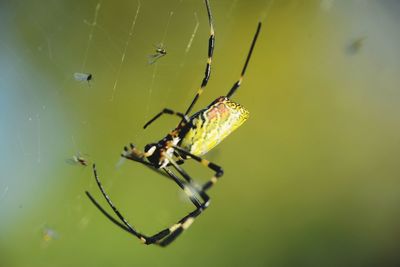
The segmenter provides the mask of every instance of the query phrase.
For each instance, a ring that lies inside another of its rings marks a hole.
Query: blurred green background
[[[328,266],[399,266],[400,226],[400,124],[400,30],[400,5],[398,1],[334,1],[210,0],[215,23],[216,45],[210,82],[194,110],[204,107],[217,97],[225,94],[238,78],[258,21],[263,21],[263,27],[243,85],[233,99],[250,109],[250,119],[241,128],[208,154],[207,158],[224,167],[225,176],[210,192],[212,205],[176,242],[166,249],[142,245],[135,239],[110,223],[85,196],[84,191],[89,190],[102,204],[106,204],[95,184],[91,168],[69,163],[79,151],[90,163],[96,162],[103,184],[115,203],[137,229],[149,234],[168,226],[193,209],[177,186],[170,181],[137,164],[121,161],[119,155],[124,145],[132,142],[140,147],[160,139],[177,124],[177,118],[166,116],[147,129],[141,129],[145,122],[165,106],[184,112],[200,85],[206,60],[209,29],[204,3],[200,0],[82,1],[51,0],[25,1],[0,1],[0,266]],[[212,173],[191,161],[184,166],[197,179],[205,181]],[[147,58],[159,43],[164,43],[168,54],[150,66]],[[72,75],[77,72],[92,73],[94,79],[89,83],[76,81]]]

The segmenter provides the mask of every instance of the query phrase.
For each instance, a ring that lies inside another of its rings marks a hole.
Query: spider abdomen
[[[225,97],[220,97],[206,108],[196,113],[190,118],[190,123],[186,126],[190,128],[185,130],[185,134],[181,139],[179,146],[195,155],[200,156],[205,154],[217,145],[231,133],[244,123],[249,118],[249,111],[241,105],[234,102]]]

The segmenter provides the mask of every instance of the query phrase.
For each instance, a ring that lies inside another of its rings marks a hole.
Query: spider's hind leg
[[[174,150],[175,149],[180,153],[186,156],[190,156],[192,158],[196,161],[216,172],[215,173],[214,176],[207,182],[202,186],[202,191],[205,191],[211,188],[218,180],[223,174],[223,170],[220,166],[213,163],[207,160],[193,154],[185,150],[180,147],[174,146]]]

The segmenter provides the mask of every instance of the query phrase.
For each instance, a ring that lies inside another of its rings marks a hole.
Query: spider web
[[[91,154],[92,147],[89,137],[82,134],[82,130],[90,132],[93,127],[93,117],[95,113],[90,112],[91,101],[97,96],[101,102],[110,102],[109,107],[114,108],[120,104],[127,86],[127,72],[135,72],[135,67],[132,58],[139,62],[139,68],[146,68],[150,75],[146,76],[147,86],[139,104],[144,111],[133,135],[125,141],[141,139],[143,134],[139,129],[152,111],[153,92],[158,89],[157,79],[159,75],[161,59],[153,65],[148,65],[147,58],[148,54],[154,53],[154,45],[163,44],[169,49],[168,40],[171,24],[182,0],[177,1],[163,12],[164,21],[150,40],[137,35],[138,24],[142,21],[141,28],[145,27],[146,20],[142,16],[150,9],[141,0],[125,4],[127,12],[121,17],[125,24],[118,24],[114,33],[113,22],[108,19],[108,5],[102,1],[96,1],[84,6],[72,4],[59,7],[60,1],[49,2],[49,7],[59,19],[50,23],[45,19],[44,12],[37,7],[31,7],[20,1],[4,4],[1,14],[4,35],[0,43],[1,62],[7,62],[8,66],[1,65],[0,81],[2,85],[0,102],[2,111],[0,115],[1,124],[10,126],[0,129],[1,140],[10,140],[10,142],[1,142],[1,148],[11,153],[0,163],[2,171],[0,182],[0,209],[9,211],[17,207],[23,207],[27,200],[40,191],[40,184],[54,182],[49,175],[41,176],[40,173],[58,166],[79,153]],[[73,73],[86,73],[94,75],[89,87],[83,82],[74,80]],[[197,29],[192,33],[187,32],[187,38],[191,37],[185,53],[188,53],[197,33]],[[30,191],[23,190],[16,194],[16,189],[22,181]],[[58,112],[60,104],[67,112],[63,115]],[[61,169],[70,173],[70,165],[64,165]],[[73,41],[65,41],[64,35],[73,36]],[[30,38],[31,45],[23,46],[27,41],[23,38]],[[88,176],[88,171],[80,171],[80,175]],[[13,115],[9,117],[4,116],[11,110]],[[18,110],[13,108],[12,104],[22,107]],[[42,177],[38,179],[31,179],[32,175]],[[76,208],[69,205],[68,212]],[[39,65],[40,69],[34,67],[33,62]],[[5,30],[8,26],[15,31]],[[13,91],[5,88],[19,88]],[[121,150],[121,144],[114,149]],[[59,147],[55,151],[52,146]],[[12,40],[17,44],[13,47]],[[143,47],[138,50],[137,45]],[[108,98],[103,97],[108,94]]]
[[[43,261],[53,266],[76,257],[65,257],[64,248],[71,248],[89,253],[76,253],[78,260],[100,266],[117,259],[123,266],[140,265],[167,266],[190,262],[199,265],[215,259],[223,260],[230,251],[241,251],[235,255],[228,255],[228,262],[244,262],[256,254],[265,256],[266,247],[274,247],[273,253],[282,257],[291,251],[278,233],[276,239],[267,234],[273,223],[271,212],[285,211],[284,218],[292,212],[270,201],[282,190],[289,190],[286,185],[315,170],[307,155],[321,164],[315,171],[335,169],[344,166],[331,176],[307,177],[306,183],[289,192],[284,204],[297,203],[303,192],[319,200],[322,215],[327,214],[323,208],[336,203],[323,201],[324,193],[331,199],[355,200],[357,210],[362,199],[381,208],[378,222],[370,208],[358,213],[376,223],[394,220],[396,213],[389,213],[398,196],[396,154],[398,150],[398,83],[399,5],[391,1],[338,1],[210,0],[215,22],[216,43],[210,81],[192,112],[203,108],[218,96],[225,94],[238,77],[257,22],[262,20],[263,26],[247,76],[236,100],[244,105],[251,103],[251,122],[244,127],[236,143],[211,151],[205,158],[225,168],[227,176],[210,194],[215,202],[203,224],[204,230],[186,235],[192,251],[212,252],[202,261],[191,262],[190,253],[182,252],[182,258],[153,264],[147,253],[134,242],[124,246],[120,239],[126,238],[110,225],[87,199],[83,191],[87,190],[110,212],[96,185],[90,164],[95,162],[105,189],[120,210],[138,230],[151,234],[169,225],[192,208],[175,184],[138,164],[117,162],[123,147],[131,142],[141,149],[145,144],[162,139],[180,120],[166,115],[143,131],[142,126],[164,107],[183,112],[192,100],[204,76],[209,28],[203,0],[125,0],[115,1],[93,0],[84,1],[50,0],[30,1],[0,1],[0,228],[0,266],[43,266]],[[359,225],[353,235],[370,237],[364,247],[372,250],[385,240],[381,234],[367,235],[371,225]],[[183,167],[198,181],[210,178],[212,172],[189,160]],[[353,176],[359,176],[359,181],[341,180],[336,196],[327,183],[348,171]],[[230,221],[210,247],[208,240],[214,222]],[[168,53],[150,65],[148,59],[161,43]],[[269,203],[271,209],[262,208],[254,215],[246,208],[253,203]],[[75,80],[74,73],[93,74],[93,80]],[[312,215],[308,222],[315,222],[315,229],[330,229],[330,224],[319,224]],[[287,170],[276,185],[271,184],[276,173]],[[308,127],[315,131],[315,140],[307,143]],[[303,233],[294,231],[286,235],[308,239]],[[87,167],[76,162],[78,155],[90,163]],[[306,156],[300,158],[291,151],[303,149]],[[272,258],[254,265],[276,264]],[[232,213],[231,204],[245,213]],[[378,229],[396,229],[395,223]],[[250,243],[247,249],[231,246]],[[231,214],[223,218],[217,208]],[[97,252],[111,249],[108,257]],[[93,237],[108,241],[95,244]],[[316,151],[310,144],[322,142]],[[218,251],[219,242],[229,246]],[[321,109],[326,103],[335,109]],[[249,218],[255,219],[251,223],[241,224]],[[302,217],[314,214],[314,208]],[[312,189],[323,189],[313,195]],[[292,229],[305,229],[299,224]],[[228,228],[245,230],[232,232]],[[382,242],[372,246],[375,239]],[[313,88],[321,89],[314,95]]]
[[[62,206],[70,217],[77,216],[78,228],[85,228],[91,220],[81,212],[83,189],[94,190],[90,167],[73,167],[64,163],[77,155],[84,155],[91,161],[99,161],[114,174],[108,181],[121,176],[115,168],[120,149],[131,141],[142,145],[152,140],[158,140],[161,136],[157,129],[163,129],[162,135],[169,131],[172,123],[176,123],[173,118],[164,118],[154,126],[154,131],[143,131],[142,127],[148,119],[165,107],[170,107],[176,110],[184,109],[194,96],[203,75],[209,29],[203,1],[195,4],[180,0],[154,5],[142,0],[122,2],[113,9],[107,1],[72,2],[57,0],[48,0],[46,4],[47,9],[17,1],[0,4],[0,30],[4,34],[0,42],[0,84],[0,123],[8,127],[0,127],[0,142],[2,151],[9,151],[0,163],[0,210],[6,214],[16,213],[0,222],[0,231],[14,220],[23,216],[23,212],[15,212],[32,202],[39,206],[47,204],[48,198],[64,187],[75,185],[72,200]],[[148,64],[147,57],[155,52],[155,45],[164,45],[168,55],[159,59],[153,64]],[[211,4],[227,6],[227,17],[232,16],[238,8],[239,0]],[[93,74],[93,80],[88,83],[75,80],[74,73]],[[61,218],[52,218],[50,225],[61,224]],[[36,221],[36,225],[47,225],[47,221]],[[112,182],[106,182],[107,188],[112,189]],[[170,215],[160,215],[161,222]]]

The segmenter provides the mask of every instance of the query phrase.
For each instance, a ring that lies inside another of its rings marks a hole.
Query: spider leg
[[[114,212],[123,223],[129,231],[130,232],[135,236],[144,242],[148,239],[148,237],[144,235],[139,233],[138,231],[134,229],[124,217],[114,205],[110,198],[105,191],[99,179],[96,168],[95,164],[93,164],[93,168],[94,176],[96,180],[98,186],[101,192],[105,198],[110,207],[112,208]],[[115,223],[115,220],[110,219],[110,217],[106,215],[107,217]],[[102,209],[101,209],[99,210],[104,210]]]
[[[167,157],[172,165],[187,182],[194,188],[196,193],[199,194],[205,203],[208,203],[209,199],[209,197],[204,191],[202,188],[199,190],[197,185],[187,172],[174,161],[168,157]]]
[[[137,237],[137,235],[124,225],[117,220],[106,211],[104,209],[91,195],[88,191],[85,191],[86,194],[95,206],[112,222],[119,227],[125,231]],[[144,243],[149,242],[146,240],[154,240],[154,242],[159,240],[162,239],[168,235],[171,231],[167,231],[167,229],[165,229],[156,234],[151,237],[146,237],[142,234],[142,238],[139,239]]]
[[[175,224],[169,228],[169,232],[170,232],[167,236],[159,239],[160,240],[155,243],[160,246],[164,247],[168,245],[174,241],[179,235],[183,233],[184,230],[188,229],[197,217],[198,216],[208,207],[210,203],[210,199],[208,195],[203,192],[201,196],[203,197],[204,203],[203,203],[192,212],[187,215]],[[177,178],[173,173],[172,171],[166,168],[164,168],[165,171],[173,177]],[[178,168],[180,168],[177,164],[173,164],[174,167],[178,166]],[[178,172],[182,173],[178,170]]]
[[[261,22],[259,22],[257,28],[256,32],[253,39],[250,49],[245,62],[244,66],[242,70],[241,75],[238,81],[234,83],[234,84],[230,90],[227,95],[227,98],[230,98],[240,86],[243,80],[244,75],[251,56],[257,39],[261,28]]]
[[[211,169],[215,172],[214,176],[207,182],[202,186],[202,191],[206,191],[207,190],[214,185],[223,174],[223,169],[219,166],[207,160],[193,154],[179,147],[175,146],[174,145],[174,149],[178,150],[181,153],[192,158],[196,161],[207,167]]]
[[[190,120],[189,119],[187,116],[180,112],[176,112],[170,109],[166,108],[163,109],[163,110],[150,120],[145,124],[143,128],[145,129],[146,128],[152,123],[164,114],[166,114],[175,115],[179,117],[186,123]]]
[[[124,149],[124,153],[120,155],[126,158],[143,164],[149,168],[169,178],[172,178],[186,193],[189,197],[194,194],[194,192],[201,196],[201,197],[205,203],[210,198],[205,194],[203,194],[202,190],[198,190],[196,187],[196,183],[191,178],[182,168],[177,165],[184,164],[184,160],[180,154],[174,151],[174,155],[178,158],[177,162],[165,153],[162,155],[169,160],[169,164],[174,166],[174,167],[190,185],[190,188],[186,187],[181,182],[173,173],[167,173],[167,175],[151,164],[151,163],[144,160],[145,158],[143,153],[135,148],[133,144],[130,144],[131,151],[125,145]],[[199,206],[198,201],[192,200],[194,205]]]
[[[106,211],[102,208],[102,207],[94,198],[88,191],[85,191],[86,194],[92,202],[107,218],[116,225],[125,231],[131,234],[133,233],[123,224],[117,220]]]
[[[121,156],[126,158],[129,159],[136,161],[144,161],[145,156],[144,153],[137,149],[136,148],[132,143],[129,144],[130,148],[130,149],[126,146],[124,146],[124,151],[121,155]]]
[[[129,160],[131,160],[142,164],[150,169],[167,178],[171,179],[171,177],[166,174],[167,173],[162,172],[157,168],[152,165],[154,164],[150,164],[152,163],[146,161],[142,158],[136,157],[128,152],[127,151],[123,151],[125,152],[120,155],[120,156]]]
[[[210,29],[210,34],[208,48],[208,57],[205,70],[205,75],[202,81],[201,85],[192,102],[185,113],[185,115],[188,115],[191,110],[206,86],[210,77],[211,69],[212,58],[214,49],[215,39],[214,29],[213,24],[213,20],[210,7],[209,0],[205,0],[205,2],[207,10]],[[181,124],[184,123],[182,119]]]
[[[102,208],[98,202],[92,197],[90,193],[86,191],[87,195],[94,205],[111,221],[117,226],[135,236],[139,239],[145,244],[154,244],[162,246],[165,246],[171,243],[181,232],[189,227],[194,220],[208,205],[207,203],[200,204],[196,197],[192,193],[190,196],[191,199],[196,199],[197,203],[196,206],[196,210],[192,212],[188,215],[183,218],[176,224],[170,227],[163,230],[152,236],[147,236],[138,232],[138,231],[133,228],[125,218],[114,205],[107,193],[105,191],[98,177],[97,171],[95,165],[93,165],[93,169],[95,178],[99,188],[108,203],[118,217],[123,223],[121,223],[118,221]],[[167,174],[183,189],[187,192],[186,188],[189,185],[184,185],[168,168],[164,168]]]
[[[182,155],[180,155],[175,151],[174,150],[174,155],[177,159],[176,163],[179,165],[183,164],[184,163],[184,159],[180,156]]]
[[[180,221],[169,228],[169,230],[170,234],[156,242],[156,244],[162,247],[168,246],[171,243],[181,234],[183,233],[183,231],[189,228],[197,217],[198,216],[207,208],[207,206],[203,206],[203,207],[197,209],[181,219]]]

